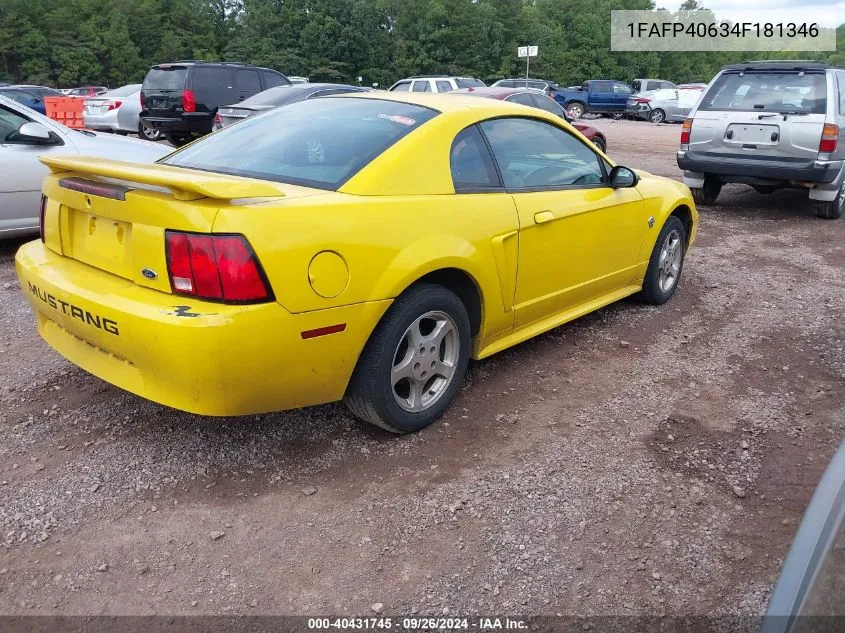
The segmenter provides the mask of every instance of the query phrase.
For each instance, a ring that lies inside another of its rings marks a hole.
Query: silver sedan
[[[141,84],[132,84],[121,87],[98,96],[85,99],[83,110],[83,119],[85,127],[94,130],[107,131],[121,134],[136,133],[147,140],[158,140],[160,132],[146,128],[140,122],[139,116],[141,109],[140,96]]]
[[[137,139],[68,128],[10,99],[0,96],[0,239],[37,232],[39,224],[39,204],[43,178],[49,171],[37,158],[45,154],[93,156],[133,162],[153,162],[172,151],[170,147]]]
[[[704,92],[694,89],[687,90],[675,89],[660,89],[638,93],[628,98],[625,114],[638,118],[648,120],[654,123],[669,122],[683,122],[693,107],[701,97]]]

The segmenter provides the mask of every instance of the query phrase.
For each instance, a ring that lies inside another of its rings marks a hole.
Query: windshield
[[[333,97],[294,103],[245,120],[222,130],[170,155],[161,161],[165,164],[333,190],[339,187],[394,143],[438,114],[435,110],[411,104],[380,100],[343,97]]]
[[[483,87],[486,85],[481,81],[476,79],[470,78],[456,78],[455,81],[458,88],[479,87]]]
[[[139,91],[142,85],[139,84],[132,84],[115,89],[101,95],[103,97],[124,97],[129,96]]]
[[[722,111],[794,112],[812,114],[824,114],[826,109],[826,78],[823,73],[773,72],[728,72],[721,75],[703,98],[698,111],[716,110]]]
[[[174,90],[182,90],[184,86],[187,70],[185,67],[171,67],[167,68],[152,68],[145,77],[143,85],[143,89]]]

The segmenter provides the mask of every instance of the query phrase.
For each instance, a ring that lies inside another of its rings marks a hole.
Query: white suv
[[[415,76],[403,79],[397,82],[389,88],[389,91],[412,92],[420,92],[443,93],[458,89],[474,87],[485,87],[484,83],[477,79],[469,77],[460,77],[441,75],[433,75],[431,76]]]

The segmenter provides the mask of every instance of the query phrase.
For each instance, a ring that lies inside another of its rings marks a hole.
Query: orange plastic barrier
[[[48,97],[44,99],[46,115],[68,127],[78,129],[84,127],[83,118],[83,113],[84,99],[73,97]]]

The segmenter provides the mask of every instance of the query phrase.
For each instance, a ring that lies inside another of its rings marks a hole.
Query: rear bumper
[[[651,108],[646,104],[638,104],[635,106],[626,106],[625,110],[625,114],[632,117],[642,119],[648,119],[651,112]]]
[[[794,161],[706,156],[687,150],[678,150],[677,155],[677,165],[685,171],[722,176],[728,181],[742,182],[744,178],[762,179],[776,181],[794,181],[824,184],[834,183],[842,171],[843,161],[836,160],[828,161],[813,160],[809,161]]]
[[[151,116],[142,112],[140,118],[146,127],[166,133],[188,134],[201,135],[210,133],[212,130],[214,115],[209,113],[184,113],[178,117],[159,117]]]
[[[106,381],[145,398],[181,410],[204,415],[241,415],[283,410],[341,399],[363,345],[391,301],[387,300],[292,315],[277,303],[237,306],[201,302],[137,286],[131,282],[57,254],[36,240],[21,247],[15,258],[22,289],[36,313],[38,332],[52,347],[71,362]],[[301,332],[339,323],[348,324],[344,332],[303,340]]]

